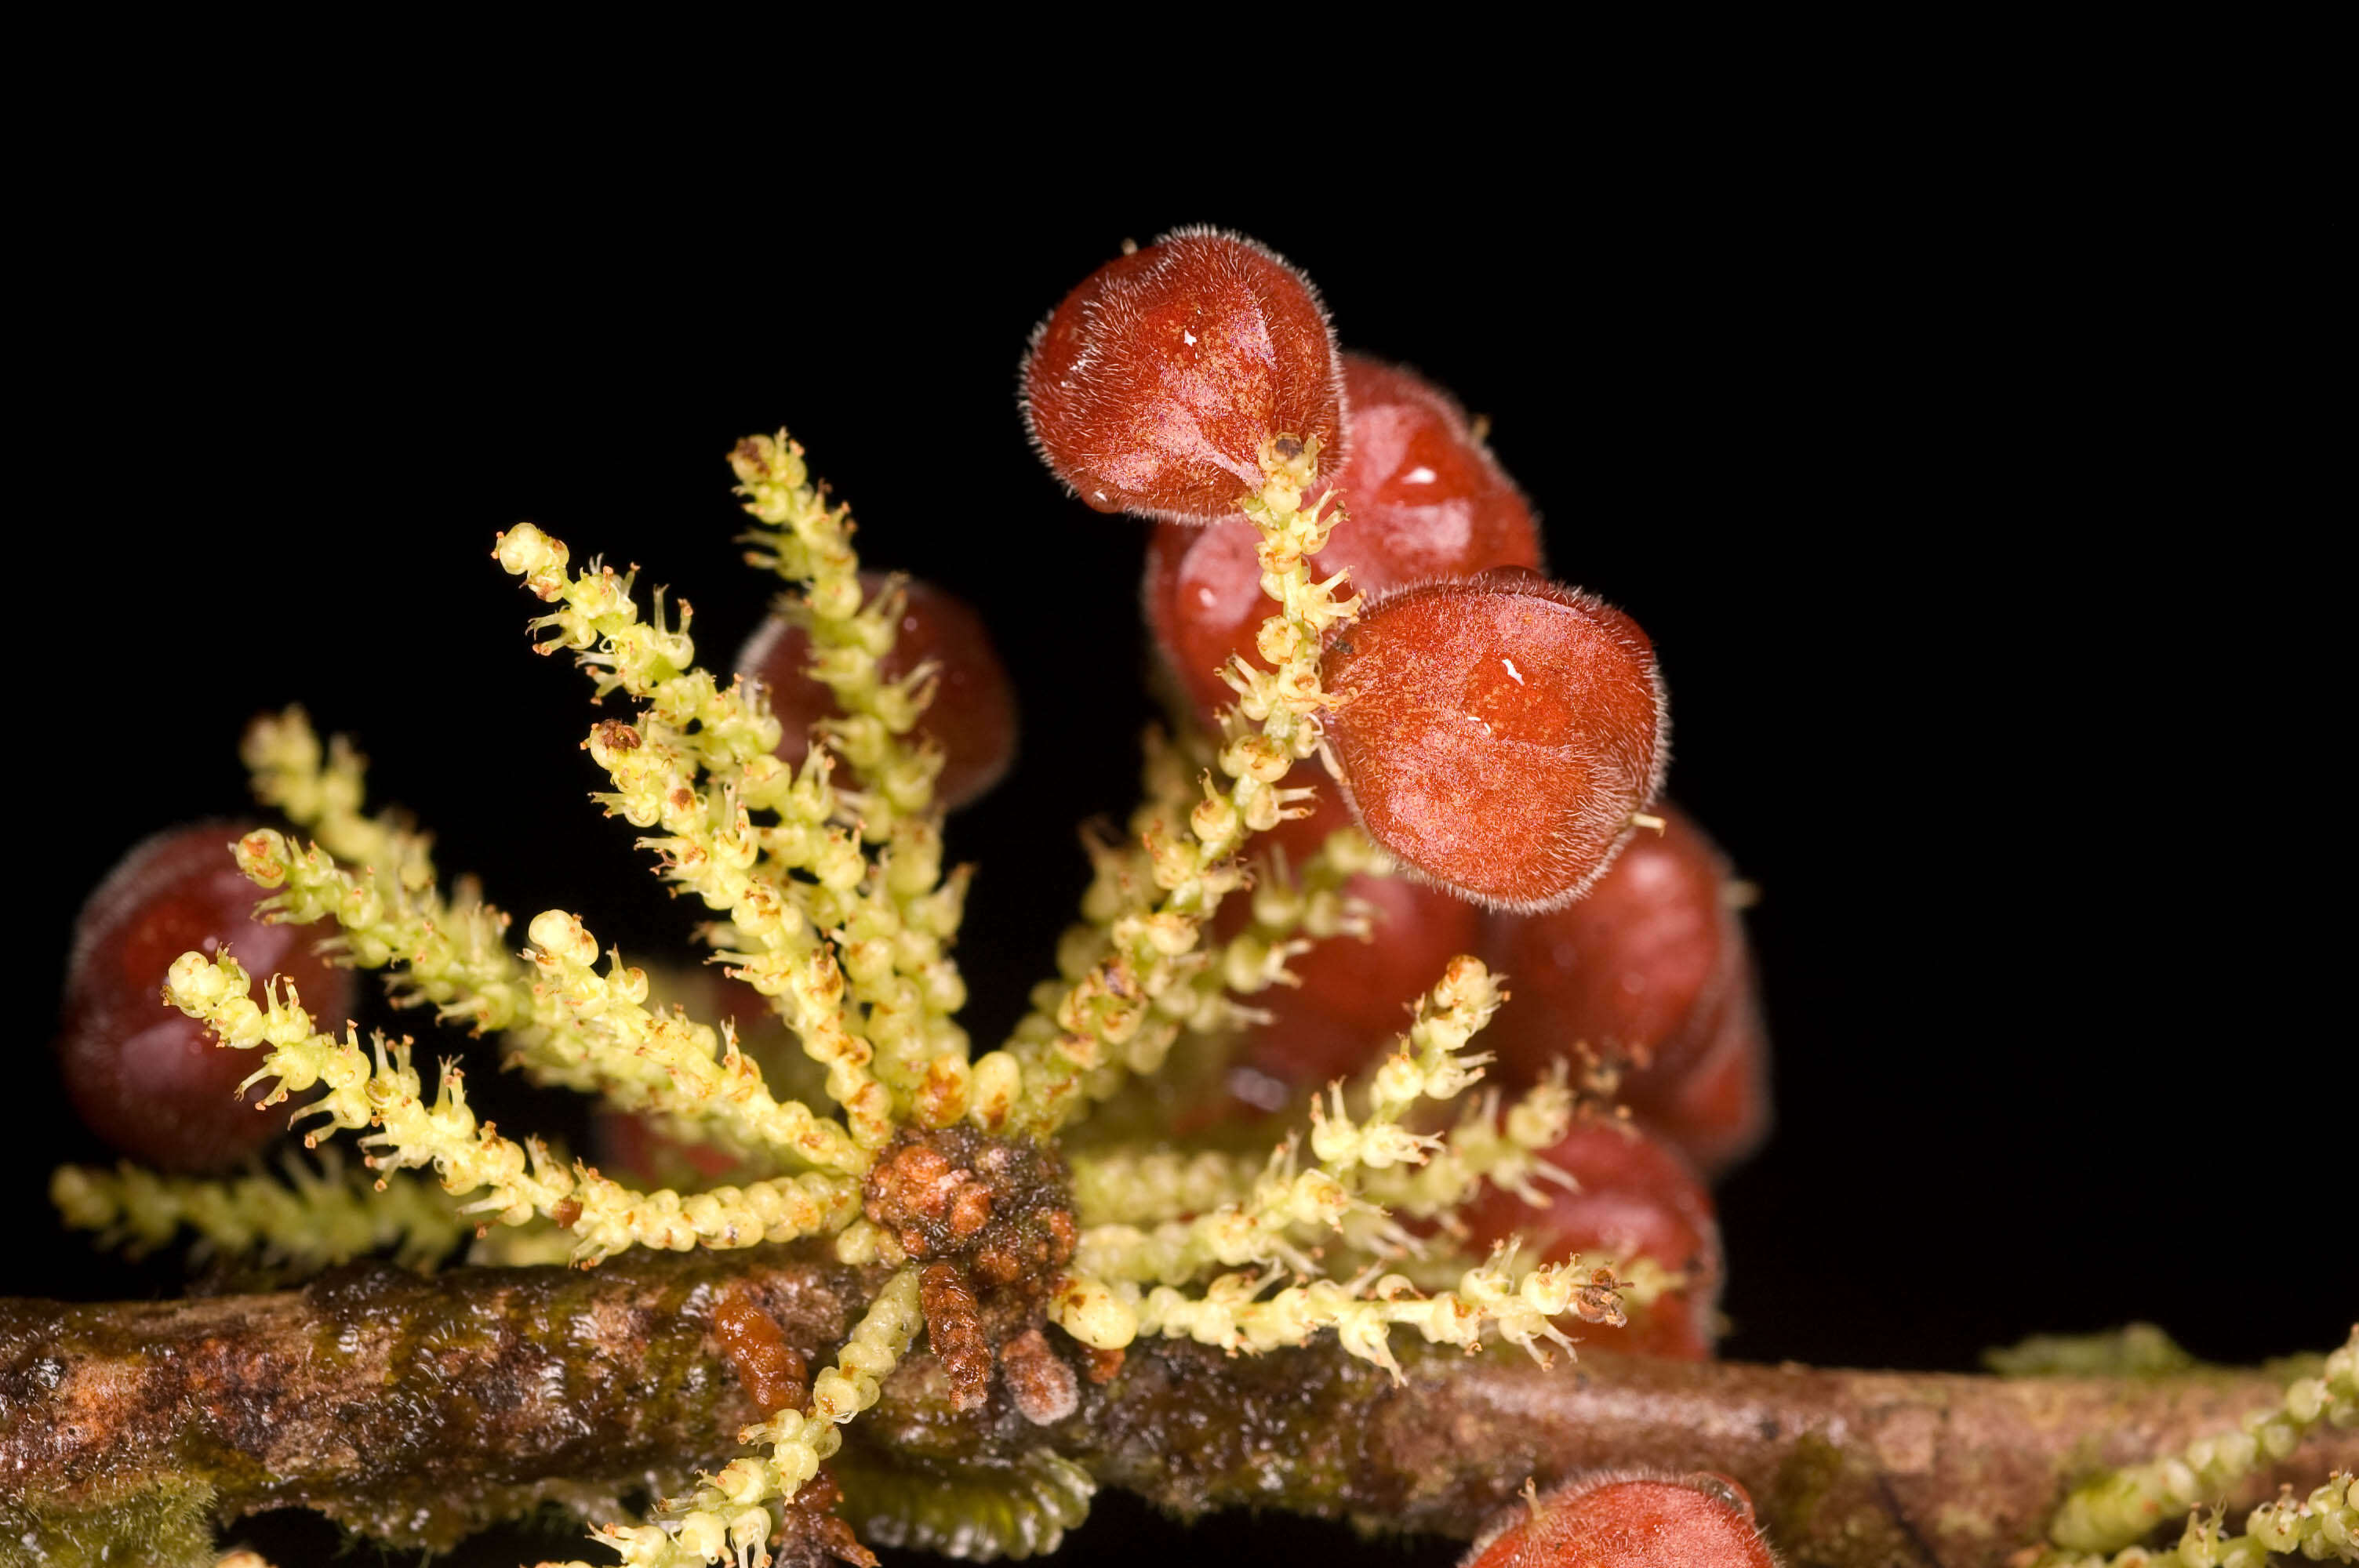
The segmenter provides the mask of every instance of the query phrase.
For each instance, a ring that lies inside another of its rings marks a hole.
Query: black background
[[[616,152],[611,179],[557,187],[540,153],[487,162],[456,197],[444,174],[164,168],[162,208],[60,225],[41,244],[54,276],[31,318],[35,503],[16,528],[15,676],[16,872],[38,896],[8,966],[27,1024],[1,1177],[17,1217],[0,1290],[80,1298],[168,1291],[171,1268],[125,1269],[57,1229],[39,1195],[50,1162],[103,1153],[66,1121],[39,1033],[76,900],[130,842],[173,821],[241,808],[235,733],[252,712],[297,699],[370,752],[375,796],[407,803],[512,912],[564,905],[627,951],[680,951],[692,917],[590,805],[584,681],[526,649],[531,602],[487,557],[494,532],[523,517],[688,595],[707,659],[725,660],[768,592],[737,560],[725,450],[742,433],[788,425],[861,520],[867,561],[923,573],[980,604],[1025,695],[1020,769],[952,827],[952,852],[981,862],[963,947],[979,1042],[1012,1022],[1084,879],[1071,825],[1128,806],[1146,700],[1135,601],[1142,529],[1065,501],[1024,445],[1011,390],[1031,322],[1123,239],[1206,220],[1255,232],[1320,281],[1347,345],[1417,364],[1495,420],[1494,445],[1544,514],[1554,570],[1625,605],[1654,635],[1674,695],[1673,788],[1766,892],[1753,917],[1777,1053],[1777,1133],[1722,1190],[1734,1357],[1956,1370],[2022,1334],[2157,1319],[2201,1356],[2238,1360],[2339,1342],[2359,1303],[2351,1251],[2313,1222],[2351,1195],[2343,789],[2320,755],[2341,691],[2338,605],[2312,547],[2325,423],[2302,391],[2300,239],[2204,155],[2126,164],[2094,141],[2072,155],[1729,153],[1658,179],[1568,174],[1492,189],[1459,169],[1403,173],[1367,193],[1288,196],[1283,172],[899,200],[754,162],[681,196]],[[1299,1551],[1410,1561],[1317,1526],[1232,1518],[1184,1535],[1107,1499],[1071,1557]],[[283,1563],[328,1547],[300,1529],[276,1537]]]

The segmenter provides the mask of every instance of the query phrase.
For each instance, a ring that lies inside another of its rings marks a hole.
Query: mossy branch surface
[[[2282,1395],[2266,1375],[2008,1379],[1684,1364],[1585,1351],[1578,1366],[1542,1369],[1519,1355],[1403,1347],[1404,1385],[1328,1341],[1261,1357],[1233,1357],[1187,1341],[1141,1341],[1111,1383],[1087,1388],[1072,1415],[1047,1428],[1025,1421],[999,1395],[972,1416],[952,1413],[933,1357],[910,1355],[846,1443],[843,1460],[952,1483],[1011,1471],[1045,1448],[1183,1514],[1234,1505],[1275,1508],[1464,1537],[1522,1487],[1598,1465],[1717,1469],[1743,1482],[1795,1565],[1995,1565],[2035,1540],[2069,1486],[2093,1470],[2181,1447]],[[728,1254],[625,1255],[597,1271],[462,1269],[428,1281],[381,1265],[342,1270],[299,1292],[152,1303],[0,1303],[0,1521],[6,1540],[201,1494],[222,1518],[299,1503],[390,1542],[445,1546],[492,1520],[556,1500],[607,1519],[634,1487],[672,1487],[731,1457],[739,1428],[759,1418],[717,1350],[712,1314],[729,1281],[738,1281],[817,1361],[832,1354],[887,1275],[833,1263],[810,1243]],[[2223,1497],[2234,1509],[2359,1461],[2359,1430],[2321,1427],[2282,1460],[2235,1482]]]

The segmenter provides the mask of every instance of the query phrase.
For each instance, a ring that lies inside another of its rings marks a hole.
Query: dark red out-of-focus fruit
[[[1328,727],[1347,801],[1364,829],[1413,872],[1492,907],[1527,911],[1555,907],[1581,895],[1603,872],[1631,834],[1633,816],[1655,799],[1667,757],[1667,707],[1650,642],[1632,620],[1593,597],[1523,570],[1506,569],[1410,588],[1373,603],[1356,622],[1335,629],[1321,659],[1324,687],[1338,698]]]
[[[939,667],[934,697],[919,719],[915,732],[940,749],[945,761],[936,782],[936,796],[946,808],[955,808],[986,793],[1008,770],[1016,749],[1017,719],[1013,687],[979,615],[963,601],[939,588],[905,579],[906,602],[893,648],[878,661],[882,678],[897,681],[929,660]],[[811,725],[838,712],[830,688],[807,674],[810,653],[808,632],[774,614],[758,628],[738,655],[737,671],[766,684],[784,732],[777,755],[799,765],[809,750]],[[887,574],[863,571],[859,576],[864,598],[871,601],[888,586]],[[842,769],[837,781],[847,787],[860,787],[856,771]]]
[[[1201,524],[1235,514],[1237,499],[1262,488],[1261,448],[1280,434],[1321,443],[1329,470],[1343,457],[1343,381],[1338,352],[1323,305],[1307,279],[1279,256],[1252,240],[1207,228],[1188,228],[1103,265],[1069,294],[1036,331],[1022,370],[1023,412],[1035,445],[1054,473],[1093,509]]]
[[[1424,580],[1505,567],[1539,568],[1543,557],[1537,524],[1527,503],[1486,448],[1474,438],[1457,403],[1411,373],[1354,353],[1343,355],[1350,458],[1327,472],[1347,515],[1310,567],[1316,579],[1348,569],[1353,591],[1371,597]],[[1256,527],[1240,516],[1201,528],[1169,524],[1158,526],[1150,544],[1143,596],[1147,619],[1164,660],[1205,722],[1235,697],[1219,675],[1234,654],[1266,667],[1255,646],[1258,627],[1275,607],[1261,590]]]
[[[647,1115],[635,1111],[600,1109],[592,1116],[591,1148],[599,1170],[647,1190],[701,1186],[739,1173],[742,1163],[738,1157],[711,1143],[682,1141],[658,1129]]]
[[[1272,986],[1242,1000],[1271,1014],[1271,1021],[1248,1029],[1231,1061],[1224,1086],[1231,1098],[1266,1112],[1279,1109],[1339,1076],[1354,1075],[1376,1063],[1412,1021],[1412,1008],[1455,955],[1474,951],[1480,936],[1481,912],[1444,892],[1397,879],[1362,874],[1348,879],[1343,892],[1368,905],[1373,925],[1367,941],[1338,934],[1288,961],[1299,987]],[[1249,900],[1226,902],[1216,918],[1215,935],[1233,935],[1234,927]]]
[[[1493,915],[1483,956],[1507,978],[1512,999],[1495,1014],[1482,1039],[1499,1057],[1495,1075],[1509,1086],[1527,1085],[1578,1045],[1624,1066],[1620,1097],[1644,1121],[1678,1145],[1709,1174],[1723,1169],[1757,1147],[1769,1127],[1767,1047],[1745,931],[1732,895],[1738,884],[1724,856],[1687,813],[1661,802],[1662,834],[1640,830],[1587,895],[1553,912]]]
[[[711,1186],[715,1181],[745,1175],[745,1161],[726,1149],[709,1142],[679,1138],[647,1113],[608,1107],[592,1112],[589,1147],[592,1160],[601,1171],[647,1191]],[[776,1091],[782,1076],[780,1055],[800,1050],[791,1044],[771,1002],[751,986],[712,966],[650,968],[650,1006],[658,1011],[681,1006],[690,1018],[719,1027],[725,1022],[734,1029],[738,1047],[760,1067]]]
[[[184,951],[217,954],[224,946],[255,979],[250,993],[259,1000],[263,980],[276,972],[294,982],[305,1009],[325,1028],[342,1022],[352,1003],[351,976],[313,953],[313,934],[302,927],[262,924],[252,917],[260,891],[237,871],[228,847],[254,825],[210,821],[161,833],[134,847],[87,900],[78,920],[67,974],[65,1028],[59,1044],[64,1087],[84,1122],[119,1152],[164,1170],[196,1173],[228,1168],[285,1130],[287,1113],[257,1110],[258,1093],[237,1098],[234,1087],[260,1065],[256,1054],[219,1048],[200,1023],[162,1000],[166,971]]]
[[[1777,1559],[1759,1534],[1749,1497],[1736,1482],[1713,1473],[1672,1476],[1619,1474],[1578,1477],[1543,1494],[1512,1504],[1475,1542],[1463,1568],[1777,1568]]]
[[[1547,1260],[1560,1260],[1571,1254],[1611,1258],[1625,1265],[1642,1256],[1687,1277],[1684,1284],[1644,1306],[1631,1304],[1626,1326],[1584,1325],[1578,1332],[1583,1341],[1607,1350],[1691,1360],[1708,1359],[1717,1336],[1716,1307],[1724,1272],[1719,1234],[1709,1192],[1679,1151],[1634,1126],[1618,1121],[1582,1120],[1542,1157],[1576,1180],[1578,1191],[1546,1186],[1547,1202],[1536,1206],[1513,1193],[1486,1186],[1462,1212],[1477,1249],[1519,1234]]]

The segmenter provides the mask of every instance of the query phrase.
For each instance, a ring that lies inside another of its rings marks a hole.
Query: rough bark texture
[[[737,1451],[735,1431],[759,1417],[723,1359],[712,1316],[734,1280],[796,1345],[827,1346],[842,1338],[866,1294],[857,1275],[776,1248],[752,1252],[626,1257],[588,1274],[556,1269],[461,1270],[429,1280],[376,1265],[337,1271],[299,1292],[146,1303],[71,1305],[36,1301],[0,1301],[0,1562],[31,1528],[65,1530],[71,1520],[199,1490],[223,1518],[297,1503],[395,1542],[438,1547],[548,1500],[596,1508],[627,1487],[669,1485]]]
[[[2234,1424],[2247,1410],[2277,1402],[2276,1384],[2245,1375],[2139,1381],[1869,1373],[1587,1355],[1577,1368],[1549,1372],[1510,1357],[1419,1357],[1400,1390],[1323,1351],[1310,1378],[1261,1361],[1227,1362],[1197,1347],[1166,1346],[1142,1358],[1079,1420],[1092,1442],[1075,1454],[1100,1478],[1182,1509],[1255,1503],[1348,1516],[1387,1527],[1466,1536],[1512,1499],[1526,1475],[1548,1482],[1588,1468],[1618,1467],[1721,1471],[1746,1487],[1772,1539],[1794,1565],[1994,1564],[2037,1537],[2070,1479],[2095,1465],[2134,1462]],[[2255,1476],[2238,1496],[2246,1504],[2273,1493],[2280,1478],[2312,1487],[2332,1468],[2359,1462],[2359,1431],[2314,1441],[2279,1472]],[[1182,1444],[1152,1414],[1161,1401],[1239,1411],[1241,1422],[1199,1421]]]
[[[0,1303],[0,1561],[44,1532],[53,1544],[158,1510],[224,1518],[297,1502],[397,1543],[439,1544],[546,1500],[597,1509],[633,1487],[665,1487],[725,1458],[754,1411],[726,1364],[712,1325],[727,1282],[736,1279],[815,1364],[843,1336],[874,1281],[801,1250],[622,1259],[597,1271],[458,1271],[429,1281],[375,1267],[342,1271],[299,1292],[146,1304]],[[1230,1357],[1190,1343],[1138,1345],[1110,1383],[1083,1386],[1078,1410],[1048,1428],[1023,1418],[1000,1389],[980,1412],[958,1414],[939,1365],[915,1355],[853,1432],[855,1456],[948,1478],[985,1476],[1046,1443],[1113,1484],[1183,1512],[1248,1504],[1349,1518],[1393,1529],[1469,1535],[1523,1484],[1607,1465],[1721,1470],[1751,1490],[1774,1537],[1796,1565],[1993,1564],[2035,1536],[2068,1477],[2093,1465],[2143,1459],[2274,1400],[2274,1384],[2243,1374],[2142,1381],[1992,1379],[1676,1363],[1595,1355],[1548,1372],[1517,1357],[1405,1353],[1406,1386],[1325,1345],[1266,1357]],[[2335,1465],[2359,1465],[2359,1431],[2316,1439],[2281,1474],[2310,1486]]]

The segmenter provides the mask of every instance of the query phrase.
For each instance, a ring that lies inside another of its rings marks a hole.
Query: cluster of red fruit
[[[1376,912],[1372,942],[1328,941],[1293,962],[1301,984],[1252,999],[1273,1016],[1245,1039],[1228,1081],[1233,1111],[1288,1108],[1329,1078],[1360,1069],[1398,1033],[1407,1006],[1451,954],[1473,951],[1506,975],[1514,997],[1484,1033],[1495,1080],[1516,1089],[1582,1049],[1617,1065],[1632,1123],[1582,1123],[1547,1156],[1581,1184],[1538,1214],[1511,1194],[1486,1193],[1469,1217],[1478,1241],[1520,1230],[1555,1253],[1578,1249],[1653,1258],[1690,1282],[1613,1340],[1623,1347],[1691,1357],[1709,1354],[1721,1256],[1703,1178],[1749,1152],[1767,1128],[1766,1047],[1728,862],[1690,818],[1656,798],[1666,757],[1664,697],[1650,641],[1632,621],[1589,595],[1547,579],[1534,514],[1454,400],[1407,370],[1339,350],[1317,292],[1292,266],[1250,240],[1187,229],[1106,265],[1068,295],[1038,330],[1023,373],[1027,421],[1044,460],[1091,507],[1152,517],[1144,610],[1178,707],[1209,726],[1234,697],[1223,674],[1235,660],[1266,667],[1256,636],[1267,612],[1254,529],[1236,503],[1263,486],[1262,454],[1284,437],[1321,444],[1322,481],[1349,515],[1310,565],[1320,578],[1345,570],[1365,606],[1322,650],[1333,782],[1312,814],[1277,828],[1274,846],[1297,862],[1353,819],[1409,871],[1410,879],[1356,877],[1346,890]],[[1227,935],[1245,916],[1234,903],[1223,910]],[[1308,763],[1288,784],[1324,783]]]

